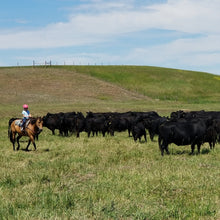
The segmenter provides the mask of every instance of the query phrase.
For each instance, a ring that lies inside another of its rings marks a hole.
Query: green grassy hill
[[[181,70],[155,67],[139,66],[71,66],[63,68],[76,71],[80,73],[85,73],[103,80],[114,83],[123,87],[129,90],[134,91],[154,99],[164,100],[181,101],[188,103],[218,102],[220,101],[220,77],[211,74],[199,72]]]
[[[6,112],[11,111],[14,116],[23,103],[28,103],[35,108],[38,114],[44,114],[48,111],[54,112],[59,111],[72,110],[72,109],[85,112],[89,110],[100,111],[155,110],[167,113],[173,110],[186,109],[192,109],[219,110],[220,92],[220,77],[212,74],[155,67],[133,66],[56,66],[52,67],[22,67],[0,68],[0,91],[1,107],[0,111]]]

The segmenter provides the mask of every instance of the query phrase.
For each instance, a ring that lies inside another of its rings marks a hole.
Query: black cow
[[[46,116],[43,116],[43,126],[49,128],[47,129],[51,130],[53,135],[55,135],[55,129],[58,129],[60,131],[60,135],[62,133],[61,128],[61,123],[62,119],[60,118],[65,114],[63,113],[58,113],[54,114],[49,113],[48,112]]]
[[[133,124],[132,131],[132,135],[134,139],[134,141],[137,141],[138,138],[140,142],[141,141],[141,137],[144,136],[145,142],[147,142],[146,132],[144,123],[143,121],[139,121],[141,122],[137,122],[134,126]]]
[[[61,115],[60,116],[60,120],[59,118],[60,124],[60,133],[61,135],[68,136],[69,131],[72,134],[75,128],[75,119],[76,113],[74,112],[68,112],[66,113],[65,113]]]
[[[92,131],[94,137],[94,134],[98,135],[98,132],[101,132],[104,138],[106,132],[108,131],[108,127],[106,122],[106,118],[102,115],[98,116],[90,117],[86,117],[86,121],[85,130],[87,133],[89,138]]]
[[[129,119],[125,117],[123,117],[119,115],[115,115],[115,116],[110,117],[107,123],[108,125],[108,130],[113,137],[116,130],[118,132],[126,131],[128,128],[129,135],[130,137],[131,127],[129,124]]]
[[[144,120],[145,124],[145,128],[148,130],[150,137],[150,138],[152,142],[155,135],[159,135],[159,128],[161,124],[167,121],[167,119],[168,118],[159,116],[157,117],[151,117],[147,119]]]
[[[210,149],[214,149],[215,145],[217,141],[218,135],[214,126],[209,126],[211,127],[208,127],[205,134],[203,139],[203,143],[208,142],[210,147]]]
[[[75,129],[75,117],[74,119],[75,115],[74,117],[63,117],[61,120],[60,128],[61,134],[64,134],[64,136],[68,136],[70,131],[71,135],[74,131]]]
[[[158,141],[162,157],[164,154],[164,149],[169,155],[168,145],[172,143],[173,143],[179,146],[182,145],[191,145],[191,153],[193,153],[195,148],[195,145],[197,145],[198,152],[200,153],[200,148],[203,142],[205,133],[206,133],[207,127],[204,121],[200,120],[193,120],[195,121],[185,122],[166,122],[162,124],[159,128],[159,136]]]
[[[181,110],[178,111],[174,112],[173,111],[170,115],[170,118],[173,119],[186,118],[184,119],[191,120],[197,118],[208,118],[213,120],[214,119],[220,119],[220,112],[218,111],[206,111],[202,110],[198,111],[193,111],[185,112]]]
[[[75,126],[76,136],[79,137],[81,132],[85,131],[86,121],[85,117],[84,116],[81,112],[79,112],[75,115],[77,116],[74,116],[75,120]]]

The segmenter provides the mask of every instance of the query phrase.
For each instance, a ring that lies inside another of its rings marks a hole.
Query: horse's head
[[[36,120],[36,125],[38,129],[39,133],[43,130],[43,119],[40,117],[39,116]]]

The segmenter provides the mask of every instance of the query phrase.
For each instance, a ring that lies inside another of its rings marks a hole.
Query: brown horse
[[[10,128],[9,129],[10,141],[12,142],[13,146],[13,150],[15,150],[15,146],[16,134],[18,134],[17,139],[17,143],[18,145],[17,150],[19,150],[20,146],[19,139],[23,136],[27,136],[29,137],[29,141],[27,147],[26,146],[26,151],[28,151],[28,148],[31,142],[33,143],[35,149],[36,151],[35,136],[38,134],[42,131],[43,125],[43,119],[40,117],[36,117],[38,118],[30,118],[29,122],[25,123],[27,124],[24,130],[22,131],[21,132],[21,128],[19,125],[20,118],[18,122],[18,120],[14,120],[11,124]]]

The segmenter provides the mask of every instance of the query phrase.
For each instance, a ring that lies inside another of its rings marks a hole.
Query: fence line
[[[52,66],[52,63],[50,59],[50,61],[40,62],[36,62],[34,59],[33,62],[33,67],[38,66],[46,66],[44,67],[48,66]]]
[[[35,67],[40,66],[47,67],[51,67],[53,64],[53,66],[68,65],[74,65],[72,66],[77,65],[75,66],[80,65],[96,66],[112,65],[114,65],[110,63],[106,64],[108,63],[105,64],[102,62],[99,63],[95,62],[94,63],[90,62],[87,63],[77,62],[72,61],[72,62],[63,61],[63,63],[53,62],[51,60],[49,61],[39,61],[41,62],[34,60],[33,59],[32,66]],[[17,61],[17,66],[19,66],[19,64]],[[123,65],[122,63],[121,65]]]

